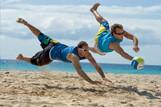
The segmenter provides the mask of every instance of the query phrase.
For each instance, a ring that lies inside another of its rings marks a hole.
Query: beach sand
[[[4,71],[0,73],[0,107],[161,107],[161,76],[157,75],[139,75],[117,74],[106,74],[108,78],[114,82],[111,84],[104,82],[103,85],[94,85],[90,84],[85,81],[75,73],[74,74],[58,72],[42,72],[20,71],[22,72],[14,71],[10,72]],[[87,73],[91,78],[95,80],[100,80],[100,76],[96,73],[91,74]]]

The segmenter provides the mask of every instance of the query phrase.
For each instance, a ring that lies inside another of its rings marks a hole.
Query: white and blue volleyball
[[[134,69],[139,70],[144,69],[144,59],[141,57],[137,57],[133,58],[133,59],[131,63],[131,65]]]

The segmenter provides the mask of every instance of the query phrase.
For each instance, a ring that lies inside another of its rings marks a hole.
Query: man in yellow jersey
[[[120,24],[115,24],[111,26],[111,29],[110,29],[108,21],[101,16],[98,12],[97,9],[100,5],[100,3],[95,3],[97,4],[94,4],[90,10],[95,17],[98,22],[100,23],[100,27],[97,34],[95,38],[95,46],[93,47],[88,48],[93,52],[97,53],[101,55],[105,55],[105,53],[112,52],[113,50],[117,52],[119,54],[126,59],[130,60],[130,62],[133,58],[133,57],[129,55],[129,54],[124,51],[120,45],[120,41],[121,42],[123,41],[123,37],[124,37],[133,41],[134,46],[133,49],[136,53],[137,52],[139,51],[138,42],[138,38],[124,30],[122,25]]]

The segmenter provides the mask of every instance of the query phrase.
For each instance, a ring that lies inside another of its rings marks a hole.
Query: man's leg
[[[97,9],[100,5],[100,3],[95,3],[90,10],[93,14],[98,22],[101,23],[106,21],[97,11]],[[99,51],[98,50],[95,46],[93,47],[88,48],[93,52],[101,55],[105,55],[106,54]],[[98,33],[99,34],[105,30],[107,29],[104,27],[102,27],[104,28],[100,27]],[[103,24],[103,26],[104,26],[104,25]],[[108,28],[109,28],[109,27],[108,26]],[[97,37],[97,39],[98,39],[98,38]]]
[[[31,58],[30,57],[26,57],[21,54],[19,54],[16,58],[17,60],[21,60],[25,61],[29,63],[31,63]]]
[[[36,28],[28,23],[28,22],[21,18],[18,18],[17,22],[23,24],[29,28],[36,36],[40,36],[39,35],[41,32]],[[31,58],[29,57],[24,56],[21,54],[19,54],[16,58],[17,60],[21,60],[25,61],[29,63],[31,63]]]
[[[95,3],[97,4],[94,4],[90,10],[93,14],[98,22],[100,23],[104,21],[106,21],[97,11],[97,9],[100,5],[100,3]]]
[[[28,22],[21,18],[18,18],[17,22],[23,24],[29,28],[32,32],[33,33],[37,36],[39,36],[39,35],[41,32],[36,28],[28,23]],[[21,60],[25,61],[29,63],[31,63],[31,58],[29,57],[24,56],[21,54],[19,54],[16,58],[17,60]]]
[[[39,36],[40,32],[41,34],[40,30],[33,26],[23,19],[22,18],[18,18],[17,22],[23,24],[29,28],[32,32],[33,33],[37,36]]]
[[[23,24],[28,27],[31,31],[31,32],[37,36],[39,41],[40,41],[41,45],[41,46],[43,49],[47,46],[49,46],[47,45],[51,42],[54,43],[58,43],[58,41],[54,40],[53,40],[49,37],[46,35],[42,33],[41,32],[41,31],[32,25],[30,24],[25,20],[21,18],[18,18],[17,22]]]

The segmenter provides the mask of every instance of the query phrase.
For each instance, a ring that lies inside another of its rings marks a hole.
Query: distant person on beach
[[[93,52],[101,55],[105,55],[106,53],[114,51],[116,52],[124,58],[131,61],[133,60],[133,57],[131,56],[123,50],[124,49],[120,46],[120,42],[124,41],[123,40],[123,36],[124,37],[133,41],[134,47],[133,45],[133,49],[136,53],[137,52],[139,51],[138,42],[138,38],[124,30],[123,26],[120,24],[114,24],[111,26],[111,30],[108,22],[108,21],[101,16],[98,12],[97,9],[100,5],[100,3],[95,3],[97,4],[94,4],[90,10],[95,17],[98,22],[99,24],[100,22],[100,27],[96,36],[95,37],[95,43],[94,47],[90,47],[89,49]]]
[[[78,74],[87,81],[92,84],[98,84],[102,82],[98,81],[94,81],[88,77],[88,76],[82,69],[79,61],[84,59],[88,59],[90,63],[94,66],[97,72],[101,75],[102,79],[107,81],[110,82],[112,82],[106,78],[101,68],[96,62],[92,55],[91,54],[88,50],[88,44],[84,41],[79,42],[77,46],[75,47],[71,47],[61,43],[56,40],[51,39],[51,38],[44,34],[39,30],[33,26],[23,19],[21,18],[20,17],[17,21],[17,22],[22,24],[29,28],[32,32],[37,37],[41,44],[41,46],[43,49],[43,50],[38,52],[32,57],[27,57],[21,54],[18,55],[16,59],[26,61],[34,65],[41,66],[51,63],[54,60],[60,60],[66,62],[72,63],[74,66]]]

